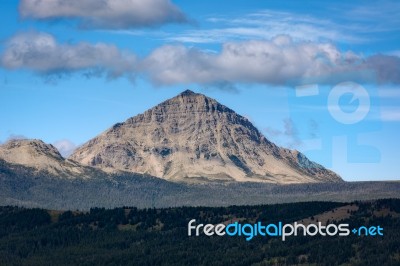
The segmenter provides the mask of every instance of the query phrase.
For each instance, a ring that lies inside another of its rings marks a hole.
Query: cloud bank
[[[115,46],[102,43],[93,44],[82,42],[74,44],[66,44],[58,43],[53,36],[45,33],[31,32],[18,34],[9,40],[1,57],[1,65],[8,69],[26,69],[44,75],[56,74],[60,75],[73,72],[81,72],[88,76],[97,76],[104,75],[110,79],[124,76],[132,80],[137,76],[143,77],[158,85],[167,85],[195,83],[205,85],[210,85],[244,83],[251,83],[275,85],[297,85],[305,81],[333,84],[339,81],[348,80],[356,82],[374,82],[400,84],[400,58],[396,56],[376,54],[368,57],[348,51],[341,51],[331,43],[295,42],[290,36],[281,35],[269,40],[257,40],[238,42],[228,42],[223,44],[221,50],[217,52],[179,45],[165,45],[155,49],[148,56],[140,57],[129,51],[122,51]]]
[[[82,28],[122,29],[136,28],[141,27],[158,26],[167,23],[180,23],[187,22],[186,17],[180,9],[168,0],[100,0],[102,1],[94,0],[34,0],[21,0],[19,7],[19,13],[22,18],[38,19],[42,20],[63,19],[76,19]]]
[[[264,40],[224,43],[220,52],[212,52],[183,46],[169,45],[163,46],[155,50],[146,58],[142,62],[142,67],[153,82],[157,84],[168,85],[180,83],[189,83],[210,84],[222,82],[235,83],[251,83],[281,85],[286,85],[312,79],[316,82],[327,83],[334,83],[344,78],[356,81],[377,81],[385,83],[400,83],[400,58],[395,56],[379,55],[364,57],[350,51],[342,52],[332,44],[328,43],[302,42],[294,42],[290,36],[281,35],[269,40]]]
[[[122,76],[126,76],[132,79],[134,74],[134,68],[136,64],[136,58],[133,54],[121,51],[115,46],[101,43],[91,44],[82,42],[75,44],[59,44],[52,35],[36,32],[29,32],[15,35],[7,42],[5,51],[1,57],[1,65],[8,69],[27,69],[39,74],[48,75],[55,74],[60,75],[75,72],[83,71],[85,75],[100,75],[105,74],[108,79],[116,78]]]

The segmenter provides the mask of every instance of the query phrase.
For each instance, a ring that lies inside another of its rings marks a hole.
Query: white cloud
[[[41,20],[62,18],[67,19],[77,19],[81,27],[86,28],[121,29],[125,29],[141,27],[156,26],[166,23],[171,23],[176,22],[180,23],[188,21],[180,9],[168,0],[101,0],[103,1],[95,0],[34,0],[21,0],[19,7],[19,11],[22,18],[43,19]]]
[[[400,57],[387,55],[377,54],[378,55],[373,55],[365,59],[365,62],[363,66],[367,69],[371,69],[375,71],[377,76],[376,77],[379,82],[388,82],[398,84],[400,83]]]
[[[3,67],[9,69],[27,69],[42,75],[62,75],[75,72],[81,73],[88,77],[105,75],[109,79],[117,78],[123,76],[133,80],[136,75],[149,79],[154,83],[160,85],[189,84],[194,83],[226,89],[235,89],[235,83],[249,83],[279,85],[298,85],[304,82],[313,83],[333,84],[343,80],[357,82],[374,82],[392,84],[400,84],[400,58],[396,56],[384,55],[374,55],[367,57],[348,51],[341,51],[332,43],[304,42],[295,41],[288,35],[279,35],[270,40],[257,40],[224,43],[220,51],[213,51],[187,47],[182,45],[166,45],[155,49],[149,55],[139,58],[132,52],[122,51],[115,46],[102,43],[93,44],[82,42],[74,44],[66,44],[58,43],[53,36],[45,33],[32,32],[17,34],[8,41],[0,60]]]
[[[100,75],[105,73],[108,78],[116,78],[124,75],[129,78],[133,78],[136,57],[132,54],[126,52],[122,52],[115,46],[102,43],[92,44],[82,42],[75,44],[59,44],[52,35],[44,33],[31,32],[14,35],[7,43],[5,50],[1,57],[1,62],[2,66],[8,69],[28,69],[40,74],[62,74],[79,71],[83,71],[86,76],[95,75]]]
[[[62,139],[64,140],[60,140],[53,143],[53,146],[55,146],[63,157],[66,158],[73,153],[73,152],[77,147],[75,144],[70,141],[66,139]]]
[[[377,82],[400,83],[399,71],[400,63],[400,58],[394,56],[376,55],[366,58],[348,51],[343,53],[335,45],[328,43],[302,42],[294,42],[289,35],[280,35],[268,41],[255,40],[251,41],[224,43],[221,51],[217,53],[193,48],[188,48],[182,45],[167,45],[159,47],[143,60],[141,67],[154,83],[168,85],[180,83],[189,83],[212,84],[221,82],[230,83],[252,83],[288,85],[294,82],[298,84],[305,79],[315,79],[313,82],[332,83],[342,79],[364,82]]]

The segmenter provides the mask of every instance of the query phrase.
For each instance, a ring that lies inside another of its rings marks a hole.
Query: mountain
[[[54,176],[71,178],[74,177],[89,177],[89,168],[81,165],[73,161],[63,158],[55,147],[50,144],[47,144],[40,140],[34,139],[13,139],[0,146],[0,158],[6,162],[12,164],[22,165],[26,167],[29,167],[36,172],[46,172]]]
[[[301,152],[278,147],[263,136],[252,124],[249,120],[213,99],[201,94],[187,90],[182,93],[122,123],[118,123],[98,136],[89,141],[76,150],[68,159],[75,162],[113,172],[118,170],[146,174],[172,181],[186,182],[231,181],[247,181],[286,184],[297,183],[334,182],[343,181],[338,175],[318,164],[310,161]]]

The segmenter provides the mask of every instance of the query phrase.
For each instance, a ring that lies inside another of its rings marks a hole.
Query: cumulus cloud
[[[222,45],[221,51],[202,50],[197,48],[180,45],[165,45],[157,48],[147,55],[140,58],[131,52],[121,50],[115,46],[102,43],[93,44],[82,42],[74,44],[66,44],[58,43],[53,36],[45,33],[32,32],[18,34],[11,38],[7,43],[0,59],[3,67],[9,69],[27,69],[46,76],[67,74],[74,72],[81,73],[88,77],[105,75],[109,79],[123,76],[133,80],[135,76],[146,77],[156,85],[168,85],[196,83],[208,87],[214,87],[235,92],[236,84],[245,83],[279,85],[297,85],[307,82],[330,84],[335,84],[344,80],[358,82],[377,82],[391,84],[400,84],[400,58],[396,56],[378,54],[367,57],[348,51],[341,51],[334,45],[329,43],[307,42],[295,42],[289,35],[281,35],[269,40],[257,40],[238,42],[228,42]]]
[[[180,9],[168,0],[96,0],[34,0],[21,0],[19,7],[19,12],[22,18],[26,18],[46,20],[57,19],[76,19],[81,27],[86,28],[119,29],[124,29],[141,27],[156,26],[167,23],[182,23],[187,21],[186,17]]]
[[[102,43],[92,44],[82,42],[75,44],[62,44],[58,43],[53,36],[45,33],[35,32],[19,33],[13,37],[7,42],[5,50],[1,57],[1,65],[8,69],[28,69],[37,73],[46,75],[53,74],[62,74],[81,71],[87,76],[104,74],[110,79],[119,77],[124,75],[132,79],[133,77],[136,58],[133,54],[121,51],[115,46]]]
[[[374,55],[366,59],[365,63],[365,67],[370,69],[374,69],[377,73],[377,78],[378,76],[379,81],[389,81],[396,84],[400,84],[400,57],[388,55],[378,54],[379,55]]]
[[[66,158],[73,153],[73,152],[77,147],[74,143],[66,139],[62,139],[64,140],[60,140],[53,143],[53,146],[55,146],[63,157]]]
[[[379,55],[364,57],[349,51],[345,52],[340,51],[337,47],[329,43],[301,42],[294,42],[290,36],[280,35],[271,40],[257,41],[231,42],[223,44],[221,52],[212,52],[195,48],[190,48],[180,45],[165,45],[154,50],[142,63],[142,69],[157,84],[168,85],[180,83],[189,83],[212,84],[220,82],[231,83],[256,83],[278,85],[302,82],[304,80],[317,79],[313,82],[332,83],[344,78],[364,82],[377,81],[391,83],[399,83],[400,75],[399,76],[400,58],[395,56]],[[376,75],[376,79],[372,78],[371,72]]]

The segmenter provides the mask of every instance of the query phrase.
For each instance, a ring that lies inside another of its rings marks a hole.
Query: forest
[[[113,208],[124,206],[134,206],[138,208],[159,208],[189,206],[202,206],[217,207],[222,206],[272,204],[292,202],[321,201],[350,202],[356,200],[368,200],[380,198],[400,198],[400,182],[392,181],[350,182],[326,183],[311,183],[284,185],[266,183],[244,182],[208,182],[196,184],[188,184],[173,182],[150,176],[132,173],[106,173],[94,168],[87,169],[88,174],[94,178],[71,178],[56,176],[43,171],[38,171],[22,165],[8,163],[0,159],[0,206],[22,206],[30,208],[38,208],[60,210],[88,210],[94,206]]]
[[[379,200],[346,203],[340,202],[309,202],[251,206],[205,207],[149,208],[124,207],[111,209],[93,208],[87,211],[60,211],[6,206],[0,207],[0,265],[400,265],[400,199],[383,199]],[[226,221],[237,221],[248,222],[261,221],[267,223],[281,221],[287,223],[310,220],[317,221],[325,214],[336,218],[330,219],[329,223],[347,222],[352,226],[379,225],[384,228],[384,236],[367,237],[351,235],[346,237],[299,236],[289,238],[284,242],[277,238],[254,237],[250,242],[241,237],[229,237],[207,236],[191,237],[187,236],[187,223],[192,219],[206,223],[220,223]],[[339,209],[346,210],[342,216],[338,215]]]

